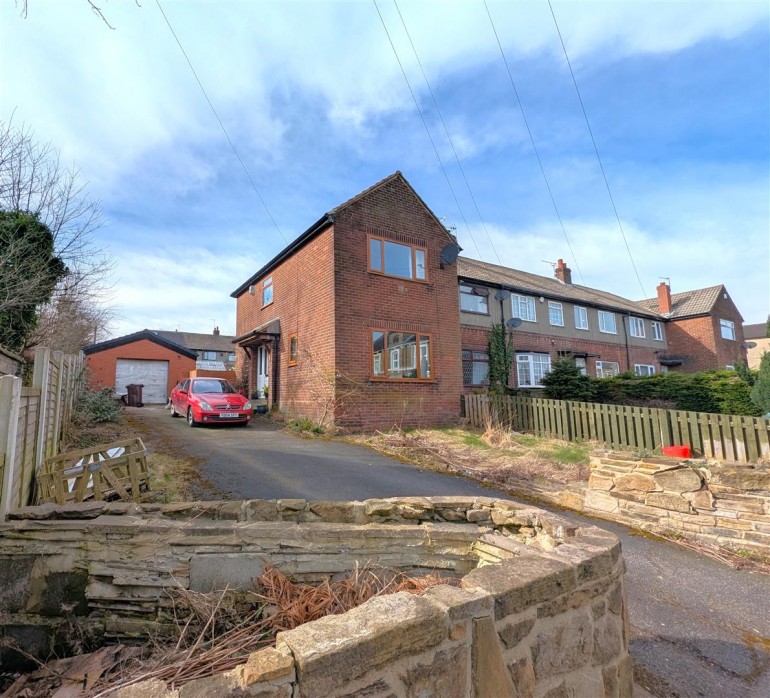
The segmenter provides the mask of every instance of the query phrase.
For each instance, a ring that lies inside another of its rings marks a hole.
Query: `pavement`
[[[630,626],[629,646],[634,661],[637,696],[711,698],[770,697],[770,576],[732,568],[680,546],[644,535],[621,525],[570,513],[571,519],[608,530],[620,537],[626,562]],[[206,487],[200,491],[203,499],[219,498],[295,498],[344,500],[416,495],[479,495],[515,499],[504,493],[461,477],[428,471],[359,446],[332,440],[300,438],[279,430],[267,420],[257,419],[243,429],[231,425],[190,429],[182,419],[172,419],[169,412],[158,407],[130,410],[147,431],[143,436],[149,448],[157,438],[172,444],[175,451],[195,459]]]

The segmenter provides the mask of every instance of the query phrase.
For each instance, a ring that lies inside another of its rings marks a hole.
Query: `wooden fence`
[[[770,421],[762,418],[671,410],[514,396],[463,395],[463,413],[473,426],[483,428],[491,419],[515,430],[570,441],[596,441],[608,448],[651,452],[664,446],[689,445],[696,456],[730,461],[751,462],[770,457]]]
[[[32,498],[35,476],[45,460],[57,454],[63,428],[68,422],[77,396],[82,386],[83,355],[65,355],[40,346],[35,352],[32,387],[22,387],[21,379],[10,375],[0,376],[0,518],[9,511],[29,504]]]

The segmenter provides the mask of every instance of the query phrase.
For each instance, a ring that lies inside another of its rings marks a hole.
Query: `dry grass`
[[[588,446],[535,437],[510,431],[498,425],[490,424],[484,431],[470,430],[460,428],[381,432],[359,439],[371,447],[425,467],[442,471],[456,472],[498,486],[504,486],[512,481],[528,481],[543,486],[557,486],[587,480],[589,473]]]

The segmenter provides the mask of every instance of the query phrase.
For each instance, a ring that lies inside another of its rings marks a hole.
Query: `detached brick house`
[[[459,313],[455,259],[459,250],[454,239],[399,171],[325,214],[231,294],[237,301],[237,369],[252,395],[267,395],[269,402],[289,411],[352,428],[368,429],[450,423],[458,418],[462,384]]]
[[[747,349],[748,367],[754,369],[758,369],[760,365],[761,359],[764,353],[770,352],[770,336],[768,336],[768,327],[767,323],[758,323],[754,324],[743,324],[744,337],[746,341]]]
[[[597,377],[609,377],[625,371],[632,371],[638,375],[653,375],[661,370],[660,356],[667,353],[665,321],[657,312],[642,307],[637,303],[610,293],[572,283],[571,271],[561,259],[557,262],[554,279],[500,266],[460,257],[457,268],[460,292],[460,317],[463,355],[463,383],[468,388],[486,385],[488,381],[487,334],[493,324],[517,318],[521,321],[511,333],[515,355],[511,388],[538,388],[542,377],[550,371],[553,360],[562,357],[572,358],[585,374]]]
[[[723,285],[679,293],[671,294],[669,285],[662,281],[657,288],[657,298],[640,301],[639,305],[651,311],[658,311],[666,320],[669,354],[663,360],[674,370],[693,372],[714,369],[731,369],[738,363],[748,363],[743,330],[743,318]]]

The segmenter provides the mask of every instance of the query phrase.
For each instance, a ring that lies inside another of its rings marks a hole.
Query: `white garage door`
[[[168,362],[155,360],[118,359],[116,363],[116,375],[115,388],[118,395],[127,393],[126,386],[130,384],[140,384],[144,386],[142,392],[142,399],[144,403],[166,403],[168,395]]]

